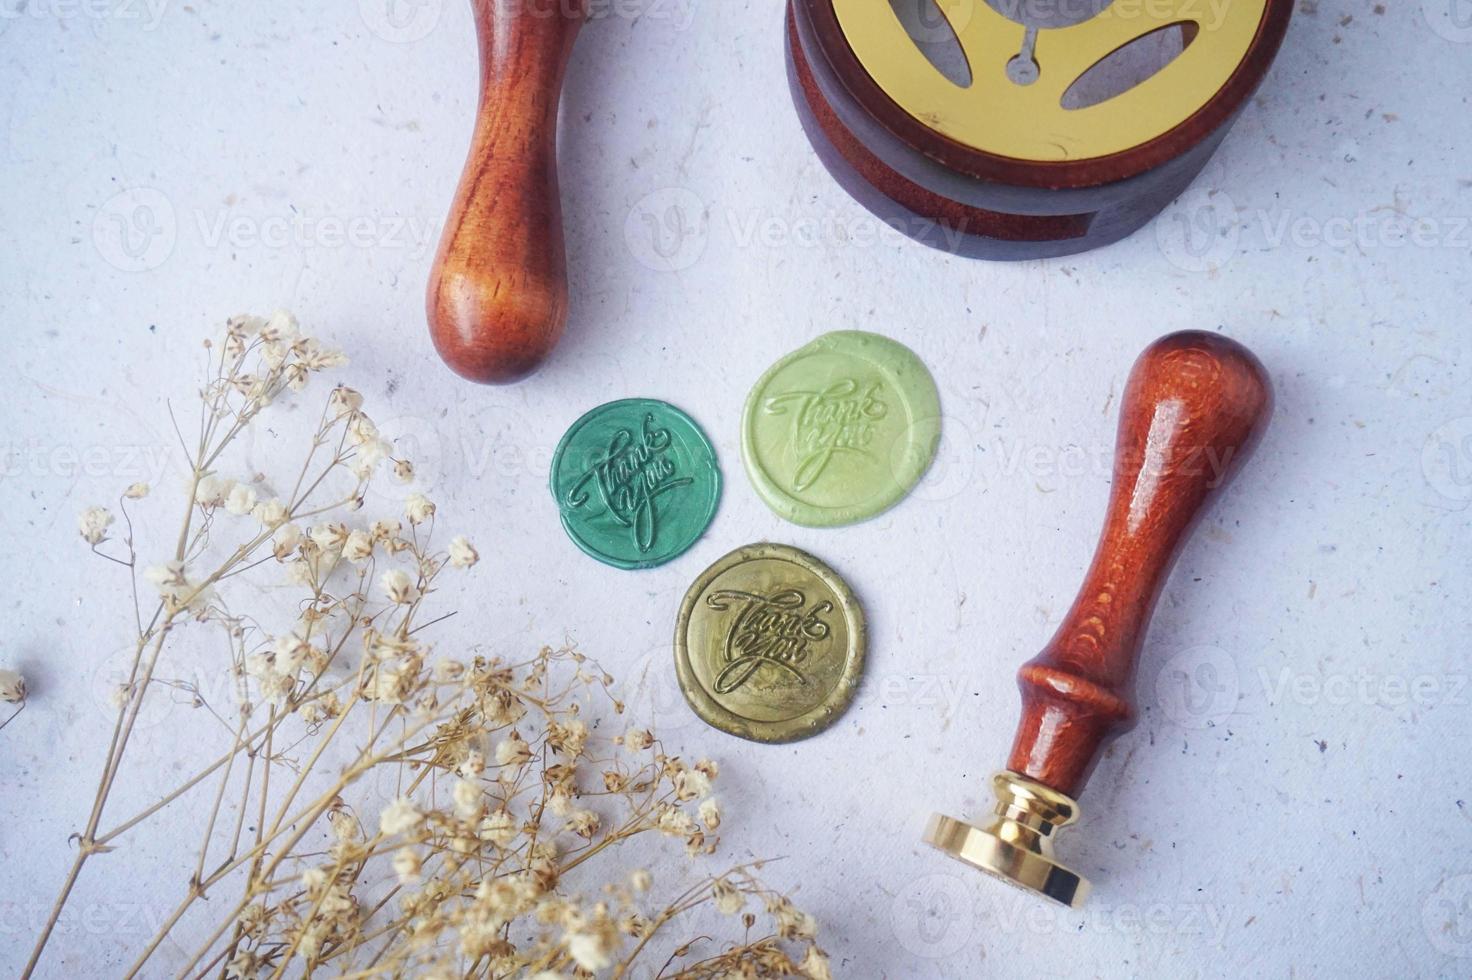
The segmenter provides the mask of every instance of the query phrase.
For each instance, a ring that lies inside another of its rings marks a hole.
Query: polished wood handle
[[[481,99],[470,152],[432,272],[426,307],[433,340],[443,360],[460,375],[482,383],[510,383],[531,374],[558,342],[567,320],[568,290],[557,169],[556,129],[563,79],[574,42],[587,16],[586,0],[473,0],[482,69]]]
[[[1214,334],[1186,331],[1158,340],[1139,359],[1129,380],[1122,407],[1111,497],[1099,546],[1076,601],[1048,646],[1019,671],[1023,716],[1009,761],[1009,769],[1076,799],[1108,739],[1134,724],[1133,680],[1142,641],[1158,596],[1181,548],[1207,505],[1245,462],[1265,428],[1273,406],[1270,382],[1259,360],[1238,343]]]

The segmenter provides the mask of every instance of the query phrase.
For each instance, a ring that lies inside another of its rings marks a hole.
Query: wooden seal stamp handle
[[[1266,426],[1273,402],[1270,381],[1260,361],[1241,345],[1211,333],[1183,332],[1156,341],[1138,360],[1125,391],[1115,460],[1113,488],[1098,549],[1079,594],[1052,641],[1018,673],[1024,711],[1006,771],[994,777],[998,806],[992,822],[978,827],[938,814],[927,832],[928,842],[965,862],[1069,905],[1082,903],[1088,883],[1052,858],[1052,836],[1077,818],[1077,799],[1108,740],[1134,724],[1133,688],[1138,656],[1156,601],[1179,552],[1208,505],[1246,461]]]
[[[482,70],[480,102],[470,152],[432,271],[426,307],[433,341],[444,362],[462,376],[481,383],[510,383],[531,373],[559,341],[567,319],[568,291],[557,169],[556,129],[562,84],[574,42],[587,16],[586,0],[473,0]]]
[[[1048,647],[1019,671],[1024,712],[1008,768],[1068,796],[1078,796],[1108,739],[1134,725],[1133,681],[1140,649],[1154,606],[1177,556],[1206,507],[1240,468],[1265,428],[1272,402],[1270,383],[1259,360],[1241,345],[1214,334],[1186,331],[1155,342],[1138,360],[1125,391],[1116,453],[1114,483],[1099,547],[1076,600]]]

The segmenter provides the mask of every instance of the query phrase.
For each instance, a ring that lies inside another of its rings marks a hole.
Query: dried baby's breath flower
[[[195,500],[200,506],[208,508],[223,505],[234,486],[234,481],[212,474],[201,477],[196,483]]]
[[[611,739],[599,732],[624,705],[608,691],[615,680],[575,647],[434,659],[425,629],[454,612],[435,610],[442,568],[473,566],[479,555],[464,537],[433,545],[436,506],[421,494],[410,497],[401,520],[352,519],[367,530],[349,531],[344,517],[374,501],[367,483],[392,452],[352,388],[333,388],[324,410],[296,416],[319,420],[299,468],[253,474],[242,484],[217,474],[248,462],[226,449],[261,413],[345,359],[281,312],[269,318],[235,317],[209,352],[211,373],[199,391],[201,415],[180,533],[167,535],[158,553],[174,557],[142,573],[160,592],[155,611],[138,610],[134,663],[111,697],[121,711],[183,695],[235,732],[224,755],[190,739],[165,740],[151,767],[195,775],[130,821],[108,804],[109,789],[131,777],[130,725],[120,726],[99,781],[89,847],[75,849],[72,880],[93,855],[129,842],[165,808],[192,825],[169,841],[200,841],[178,909],[141,948],[132,975],[157,975],[153,950],[175,947],[189,957],[169,970],[191,976],[397,976],[444,980],[473,975],[568,980],[603,975],[755,980],[799,975],[822,980],[828,964],[813,942],[816,923],[741,867],[691,883],[683,864],[674,872],[667,906],[655,900],[651,875],[622,866],[622,843],[639,836],[669,853],[702,857],[714,851],[723,814],[709,794],[718,766],[669,757],[645,728]],[[176,681],[180,642],[195,644],[198,663],[220,663],[226,694],[211,704],[212,685]],[[730,937],[678,935],[685,913],[702,904],[732,913]],[[214,803],[187,809],[186,793],[212,782]],[[58,900],[39,941],[43,950],[71,892]],[[82,527],[90,544],[106,540],[107,519]],[[125,546],[129,575],[139,564],[130,527]],[[275,465],[283,454],[258,448],[254,457]],[[393,458],[394,476],[411,475],[409,462]],[[261,500],[266,487],[291,488],[283,497]],[[768,909],[768,924],[757,927],[755,907]],[[172,929],[188,912],[189,936]],[[223,519],[225,513],[252,515],[249,523]]]
[[[405,504],[405,515],[409,522],[414,525],[422,524],[430,520],[435,514],[436,506],[431,500],[421,493],[415,493],[410,495]]]
[[[224,508],[231,514],[237,516],[244,516],[252,513],[259,501],[255,490],[243,484],[236,484],[230,490],[226,497]]]
[[[569,831],[581,837],[591,840],[597,835],[601,825],[600,819],[596,813],[588,810],[577,810],[568,815],[566,821],[566,826]]]
[[[302,530],[295,524],[282,524],[274,533],[272,538],[273,554],[279,559],[284,559],[297,550],[303,538]]]
[[[340,552],[346,543],[349,535],[347,526],[340,522],[328,522],[313,526],[308,532],[308,536],[314,544],[324,552]]]
[[[380,831],[386,835],[396,835],[412,829],[422,821],[423,815],[411,800],[401,797],[396,799],[380,813]]]
[[[641,729],[632,729],[622,737],[622,743],[632,751],[640,751],[648,749],[654,745],[654,737],[649,731]]]
[[[495,811],[481,821],[478,830],[481,839],[503,847],[511,843],[517,837],[517,826],[516,822],[509,812],[503,808]]]
[[[458,568],[471,568],[479,561],[479,553],[464,536],[458,536],[451,541],[449,552],[451,565]]]
[[[832,980],[832,976],[828,956],[815,946],[809,946],[803,959],[798,967],[802,974],[809,980]]]
[[[407,604],[413,602],[418,596],[418,590],[412,578],[403,569],[391,569],[383,574],[380,580],[380,586],[386,597],[395,604]]]
[[[685,770],[677,773],[674,778],[678,798],[682,801],[691,801],[704,798],[710,794],[711,784],[709,777],[704,773],[697,770]]]
[[[510,735],[499,743],[496,747],[495,757],[497,765],[502,766],[519,765],[531,760],[530,747],[517,731],[513,730]]]
[[[399,459],[394,461],[393,472],[395,479],[402,483],[407,483],[412,482],[415,472],[412,462],[406,459]]]
[[[26,701],[27,691],[25,679],[19,672],[7,669],[0,669],[0,702],[18,704]]]
[[[453,793],[456,815],[465,820],[473,820],[479,816],[483,803],[483,793],[479,783],[469,779],[459,779],[454,786]]]
[[[474,748],[467,751],[466,757],[455,770],[463,779],[474,779],[480,777],[484,772],[486,768],[484,753],[479,748]]]
[[[740,914],[745,906],[745,897],[732,883],[725,878],[721,878],[714,883],[712,890],[715,907],[723,914],[733,916]]]
[[[377,445],[381,442],[377,427],[368,416],[360,411],[354,411],[347,426],[346,437],[352,445],[360,447],[371,444]]]
[[[698,832],[696,824],[686,812],[672,805],[666,804],[661,808],[657,822],[657,828],[667,836],[676,837],[688,837]]]
[[[770,900],[768,910],[776,920],[779,934],[785,939],[813,939],[817,932],[817,923],[813,916],[798,909],[785,896]]]
[[[83,539],[90,545],[95,546],[102,543],[107,537],[107,531],[114,521],[114,516],[107,508],[99,506],[92,506],[83,510],[79,516],[78,523],[79,531]]]
[[[127,487],[123,494],[124,497],[131,500],[138,500],[147,497],[150,491],[150,487],[148,483],[144,482],[136,482]]]
[[[329,410],[336,419],[359,412],[363,405],[363,396],[356,390],[339,384],[332,392],[329,397]]]
[[[384,443],[376,438],[359,443],[354,453],[350,464],[352,471],[360,480],[365,482],[371,479],[379,466],[387,456],[388,450]]]
[[[613,964],[611,944],[603,933],[576,932],[568,935],[566,941],[568,953],[582,969],[590,971],[602,970]]]
[[[264,527],[268,529],[275,529],[283,526],[290,516],[287,508],[278,498],[272,499],[258,503],[252,512],[252,516]]]
[[[342,557],[353,563],[363,563],[373,556],[373,540],[369,533],[363,530],[353,530],[348,536],[342,548]]]
[[[299,338],[299,324],[295,315],[288,311],[282,310],[276,310],[259,327],[259,334],[262,340],[270,342],[290,343]]]
[[[186,574],[184,563],[177,561],[169,561],[162,565],[149,567],[144,573],[145,579],[155,586],[168,609],[199,611],[206,605],[210,597],[210,590],[201,585],[192,584]]]
[[[406,846],[395,851],[392,863],[392,867],[401,884],[410,885],[419,879],[422,867],[422,862],[420,856],[414,848]]]

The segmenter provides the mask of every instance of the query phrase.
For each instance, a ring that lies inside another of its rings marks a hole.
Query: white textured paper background
[[[590,27],[579,44],[565,102],[563,170],[574,311],[566,340],[541,375],[517,388],[481,389],[452,379],[427,345],[422,286],[470,135],[477,68],[468,5],[457,0],[222,3],[215,0],[0,0],[0,319],[4,623],[0,662],[31,677],[32,706],[0,736],[0,973],[17,973],[71,855],[66,835],[82,825],[111,720],[97,693],[127,621],[124,581],[76,540],[75,513],[141,478],[160,487],[141,513],[164,536],[181,478],[164,399],[188,407],[201,335],[234,312],[291,306],[310,330],[349,348],[371,411],[420,461],[446,525],[466,531],[486,558],[457,603],[471,610],[436,634],[441,648],[518,652],[568,637],[631,681],[646,670],[663,736],[724,761],[725,857],[787,856],[768,873],[818,916],[839,977],[1466,977],[1472,968],[1472,693],[1467,638],[1472,627],[1472,3],[1303,0],[1278,63],[1206,174],[1158,223],[1123,244],[1075,259],[980,265],[893,239],[829,180],[803,138],[786,91],[778,4],[660,0]],[[1118,398],[1133,358],[1155,336],[1184,327],[1226,330],[1269,365],[1280,401],[1263,450],[1185,551],[1148,638],[1140,678],[1141,723],[1101,764],[1062,852],[1097,885],[1084,913],[1058,912],[953,865],[917,843],[931,809],[979,817],[1018,715],[1012,672],[1045,641],[1072,599],[1102,516]],[[757,748],[703,728],[675,697],[667,644],[680,595],[700,569],[733,547],[766,538],[810,549],[849,577],[872,621],[871,670],[858,707],[831,733],[795,747]],[[740,470],[737,421],[747,388],[775,357],[840,327],[879,331],[911,345],[934,369],[948,417],[943,459],[915,497],[873,523],[833,532],[786,527],[759,503]],[[544,483],[551,450],[567,424],[592,405],[621,396],[664,397],[694,414],[717,442],[729,489],[714,526],[692,553],[660,570],[630,575],[595,565],[564,539]],[[184,875],[165,836],[148,835],[90,865],[41,975],[114,976],[178,896]],[[145,754],[129,792],[167,789],[169,765]],[[213,723],[181,706],[163,720],[181,743]],[[147,975],[168,976],[187,956],[169,942]]]

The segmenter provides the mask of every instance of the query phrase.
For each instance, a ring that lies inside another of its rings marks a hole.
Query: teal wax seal
[[[552,459],[550,485],[566,532],[583,551],[602,562],[621,569],[643,569],[661,565],[684,553],[700,538],[713,518],[720,498],[721,478],[712,444],[690,416],[669,404],[655,399],[627,399],[604,404],[579,418],[563,437]]]
[[[744,406],[741,447],[745,469],[762,499],[780,516],[796,524],[814,527],[840,526],[870,519],[898,503],[920,481],[935,457],[941,430],[939,395],[930,372],[912,351],[895,341],[867,332],[842,331],[827,334],[778,361],[757,383]]]

